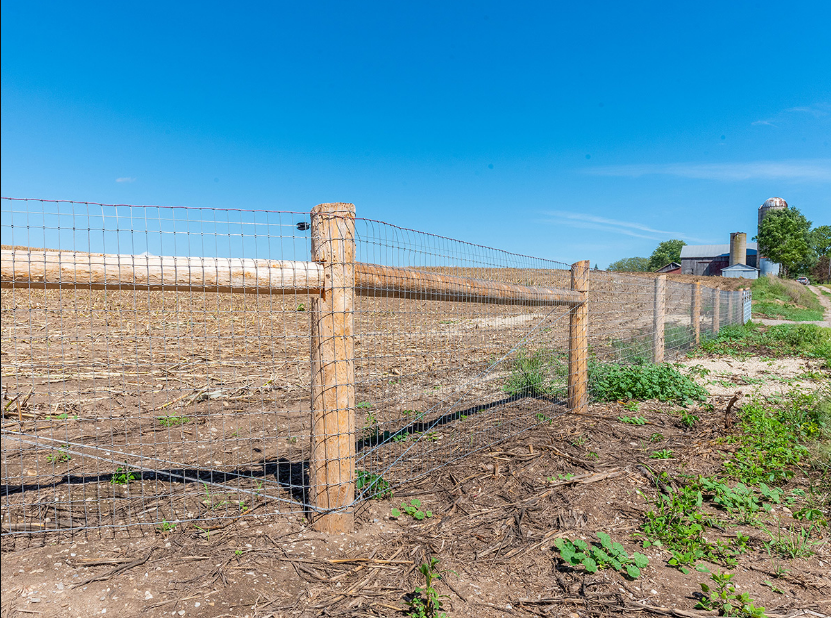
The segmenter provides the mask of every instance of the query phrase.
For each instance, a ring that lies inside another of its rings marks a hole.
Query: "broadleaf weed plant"
[[[748,592],[739,593],[730,581],[735,575],[723,572],[711,574],[712,584],[700,583],[703,594],[703,598],[696,604],[695,609],[712,610],[717,610],[720,616],[727,616],[739,618],[765,618],[764,607],[756,607]]]
[[[442,611],[443,607],[443,600],[450,597],[439,594],[434,585],[434,581],[443,579],[446,574],[456,572],[438,569],[440,560],[432,556],[429,561],[419,565],[419,572],[424,578],[424,586],[415,588],[414,592],[406,603],[410,608],[406,615],[410,618],[447,618],[446,613]]]
[[[401,503],[400,508],[395,508],[391,509],[391,517],[396,518],[402,517],[404,515],[408,515],[417,520],[422,520],[426,518],[431,518],[433,515],[430,510],[422,510],[421,500],[413,498],[409,503],[405,502]]]
[[[556,539],[554,543],[559,552],[561,559],[571,566],[583,565],[587,573],[594,573],[603,568],[610,567],[634,579],[640,576],[640,570],[648,565],[648,557],[635,551],[631,557],[620,543],[612,542],[610,536],[603,532],[595,533],[601,543],[591,545],[580,539],[570,540],[563,538]]]

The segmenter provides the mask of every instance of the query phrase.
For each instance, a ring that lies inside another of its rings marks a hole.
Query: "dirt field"
[[[698,579],[665,566],[666,552],[649,549],[650,564],[642,578],[630,581],[607,569],[587,578],[555,561],[551,545],[559,537],[586,537],[605,530],[632,552],[635,532],[656,489],[636,464],[705,472],[719,463],[720,417],[701,408],[702,425],[690,433],[677,422],[677,406],[657,403],[640,406],[647,426],[622,425],[616,418],[629,413],[619,404],[593,405],[588,417],[565,416],[561,400],[506,397],[504,385],[520,352],[544,353],[551,366],[561,366],[568,348],[568,309],[360,298],[355,306],[358,469],[382,473],[395,487],[395,500],[374,500],[361,504],[355,536],[330,539],[307,529],[304,508],[309,440],[309,297],[6,289],[2,290],[3,461],[3,615],[236,616],[394,615],[418,583],[417,566],[432,554],[457,573],[441,584],[451,616],[526,614],[585,616],[634,611],[634,602],[690,609]],[[654,288],[652,279],[596,272],[591,277],[589,345],[595,359],[629,361],[651,358]],[[667,284],[667,359],[683,354],[694,342],[689,284]],[[797,564],[786,598],[763,589],[756,599],[815,608],[827,591],[820,557]],[[517,283],[566,286],[568,272],[497,273]],[[389,516],[400,500],[420,499],[434,515],[421,522]],[[658,432],[676,455],[672,461],[648,461],[649,439]],[[701,336],[716,331],[712,292],[702,292]],[[741,307],[724,295],[719,308],[721,325],[738,320]],[[714,410],[722,409],[731,389],[711,383]],[[741,584],[757,586],[764,573],[750,570],[737,576]],[[755,535],[756,559],[742,558],[745,568],[758,567],[760,539]],[[741,374],[718,379],[740,385]],[[803,372],[788,365],[792,383]]]
[[[415,567],[432,555],[455,572],[437,587],[449,596],[445,608],[450,616],[505,616],[701,615],[664,609],[691,610],[707,574],[693,571],[686,575],[666,564],[669,554],[660,548],[640,549],[634,537],[659,489],[639,465],[670,473],[707,474],[717,469],[732,447],[718,440],[729,434],[722,421],[728,396],[736,389],[769,395],[795,387],[817,388],[815,361],[748,359],[739,364],[728,359],[698,358],[684,362],[712,370],[699,381],[716,392],[705,405],[686,410],[702,417],[694,432],[679,423],[679,406],[654,402],[641,404],[637,413],[649,421],[641,427],[620,423],[616,417],[633,413],[621,404],[592,405],[588,416],[564,415],[493,448],[435,472],[397,492],[393,500],[371,500],[359,511],[356,535],[328,537],[308,530],[303,516],[246,516],[208,533],[184,524],[172,531],[101,539],[96,532],[70,539],[52,535],[45,546],[27,548],[18,541],[16,551],[3,553],[2,616],[173,616],[240,617],[344,615],[357,616],[396,616],[403,600],[420,582]],[[740,531],[748,535],[751,552],[739,558],[734,582],[773,615],[795,615],[804,608],[823,616],[831,607],[829,534],[810,559],[771,559],[761,546],[767,538],[755,527],[742,526],[724,531],[725,538]],[[593,539],[603,530],[630,552],[641,550],[650,560],[641,577],[631,580],[608,568],[594,575],[563,566],[552,547],[557,537]],[[434,516],[422,521],[391,517],[391,508],[417,497]],[[655,433],[663,435],[659,445],[674,452],[672,460],[650,460]],[[797,474],[785,488],[809,490],[809,478]],[[786,506],[776,506],[773,511],[787,522],[791,516]],[[788,570],[777,578],[780,566]]]
[[[269,512],[302,512],[309,443],[309,297],[197,293],[23,289],[2,289],[3,431],[3,528],[10,532],[132,525],[156,525],[177,520],[226,518],[265,499],[272,500]],[[553,404],[520,405],[506,398],[503,385],[519,352],[541,352],[562,363],[568,348],[568,308],[536,307],[365,298],[356,300],[355,335],[360,467],[401,483],[540,422],[535,416]],[[591,278],[589,344],[598,359],[627,361],[651,357],[654,286],[647,278],[595,272]],[[685,352],[694,340],[690,315],[691,291],[688,285],[668,284],[666,296],[666,358]],[[568,271],[512,270],[479,271],[478,276],[537,285],[567,286]],[[702,293],[701,333],[714,331],[712,294]],[[740,306],[721,300],[721,324],[737,319]],[[119,484],[117,475],[130,473],[137,483]]]

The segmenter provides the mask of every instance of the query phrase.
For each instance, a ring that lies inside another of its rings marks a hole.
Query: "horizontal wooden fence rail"
[[[258,259],[145,256],[48,251],[3,250],[0,259],[0,286],[5,287],[111,289],[163,291],[198,291],[273,294],[319,294],[324,286],[324,265],[316,262],[282,261]],[[582,302],[581,293],[570,290],[513,284],[454,276],[414,269],[359,263],[355,263],[355,294],[362,296],[486,303],[507,305],[518,304],[529,306],[577,305]]]

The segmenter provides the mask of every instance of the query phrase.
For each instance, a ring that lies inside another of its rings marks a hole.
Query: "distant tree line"
[[[670,263],[675,262],[680,263],[680,258],[681,248],[687,244],[683,240],[675,239],[660,242],[649,258],[639,257],[624,258],[610,264],[607,270],[622,272],[651,272],[657,270]]]

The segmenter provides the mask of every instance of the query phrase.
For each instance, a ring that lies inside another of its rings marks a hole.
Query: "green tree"
[[[625,258],[611,263],[608,268],[609,271],[628,272],[649,272],[649,259],[642,257],[632,257],[630,258]]]
[[[831,254],[831,226],[827,225],[823,225],[813,229],[811,232],[811,242],[814,252],[819,256],[825,256]]]
[[[681,248],[687,244],[683,241],[678,239],[671,239],[660,243],[653,252],[648,261],[648,266],[650,271],[656,270],[672,262],[676,262],[680,263],[680,258]]]
[[[759,227],[758,235],[754,238],[758,243],[760,254],[774,262],[781,264],[788,275],[795,275],[808,271],[816,261],[816,255],[812,244],[811,223],[796,207],[769,212]]]

